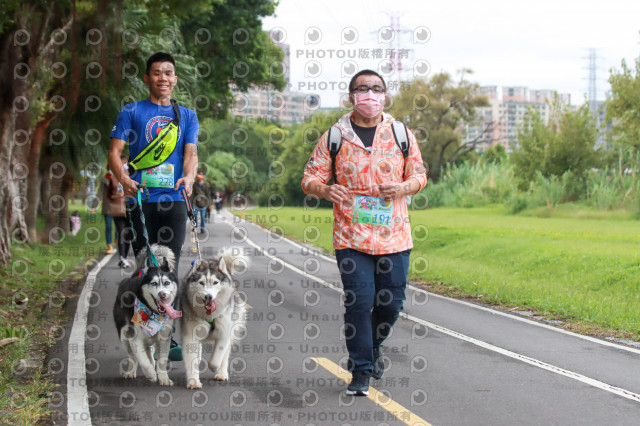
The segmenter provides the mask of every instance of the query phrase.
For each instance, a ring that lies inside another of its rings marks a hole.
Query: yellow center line
[[[383,408],[403,422],[408,425],[417,426],[432,426],[428,422],[393,400],[384,393],[370,386],[368,398],[378,405]],[[343,381],[349,383],[351,379],[350,373],[328,359],[323,357],[313,358],[313,360],[318,364]]]

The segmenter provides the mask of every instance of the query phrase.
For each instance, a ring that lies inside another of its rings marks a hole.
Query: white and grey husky
[[[239,301],[233,283],[232,276],[248,266],[248,261],[239,248],[224,248],[219,257],[211,260],[196,260],[182,285],[182,308],[184,313],[181,323],[181,327],[187,386],[188,389],[201,389],[202,385],[199,378],[199,368],[202,357],[202,343],[212,343],[213,351],[208,363],[209,368],[215,373],[215,380],[223,381],[229,379],[229,357],[236,327],[243,325],[246,310],[243,302]]]
[[[113,315],[119,336],[128,353],[128,364],[123,374],[126,379],[135,378],[138,364],[146,378],[163,386],[172,386],[173,382],[169,378],[167,372],[167,362],[174,319],[180,317],[181,313],[175,310],[172,305],[178,294],[178,280],[174,271],[175,256],[169,247],[153,244],[151,249],[158,260],[159,266],[147,266],[141,275],[128,278],[120,282],[113,310]],[[154,359],[154,351],[157,351],[157,363]]]

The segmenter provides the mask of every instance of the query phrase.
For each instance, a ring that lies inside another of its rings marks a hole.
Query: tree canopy
[[[525,123],[519,130],[517,138],[518,144],[514,146],[511,161],[516,167],[516,177],[519,182],[519,187],[524,190],[528,189],[529,185],[536,180],[536,174],[540,173],[545,178],[555,177],[560,178],[569,171],[576,184],[583,183],[589,170],[602,164],[601,156],[595,145],[597,132],[594,120],[586,103],[574,111],[556,99],[551,105],[551,113],[548,123],[545,123],[539,111],[532,109],[525,118]]]
[[[606,103],[606,115],[611,124],[610,141],[618,150],[620,154],[621,167],[632,169],[636,174],[640,169],[640,57],[635,62],[633,67],[627,66],[626,61],[622,61],[620,70],[612,69],[609,79],[611,86],[610,97]]]
[[[268,85],[281,90],[285,84],[281,62],[284,54],[261,29],[261,18],[273,14],[276,3],[270,0],[196,0],[188,2],[172,0],[130,0],[123,8],[123,1],[69,0],[59,1],[27,0],[22,2],[8,1],[0,3],[0,42],[2,49],[0,64],[0,250],[0,264],[9,260],[9,235],[22,235],[19,240],[34,241],[37,214],[45,215],[47,228],[68,228],[68,208],[39,210],[40,196],[68,199],[82,171],[98,176],[106,170],[106,155],[110,130],[120,109],[127,103],[146,98],[148,92],[142,80],[147,58],[157,50],[174,54],[179,79],[174,94],[180,103],[195,110],[201,120],[225,117],[233,99],[231,87],[244,91],[254,85]],[[27,201],[20,204],[11,201],[17,197]],[[11,173],[16,167],[27,173]]]
[[[462,124],[473,121],[476,107],[489,105],[486,97],[477,94],[478,84],[470,82],[465,79],[470,70],[462,70],[458,81],[454,80],[451,75],[445,72],[437,73],[429,79],[417,79],[408,84],[403,86],[393,100],[393,104],[390,111],[394,117],[405,122],[413,131],[420,146],[423,158],[428,164],[428,178],[437,181],[445,164],[457,161],[465,154],[473,150],[476,146],[470,145],[461,145],[463,134],[459,131]]]

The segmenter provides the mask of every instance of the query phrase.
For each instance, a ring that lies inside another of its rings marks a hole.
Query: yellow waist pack
[[[129,167],[136,171],[149,169],[163,164],[176,148],[178,139],[180,116],[179,108],[176,100],[171,99],[171,104],[174,111],[175,117],[168,125],[164,127],[148,146],[143,149],[136,157],[129,162]]]

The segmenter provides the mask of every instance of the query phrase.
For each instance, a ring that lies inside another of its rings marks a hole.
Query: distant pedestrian
[[[200,233],[204,233],[206,216],[207,211],[212,203],[210,196],[211,192],[211,186],[205,179],[205,175],[203,171],[197,173],[196,181],[193,186],[192,199],[192,204],[194,207],[196,217],[199,223]]]
[[[106,254],[114,254],[113,241],[113,232],[112,217],[109,213],[109,201],[107,197],[107,193],[113,174],[109,169],[101,181],[98,190],[98,196],[101,200],[101,206],[102,214],[104,219],[105,227]]]
[[[81,227],[81,218],[80,218],[78,210],[75,210],[70,217],[70,231],[71,235],[75,236],[80,231]]]
[[[217,213],[219,214],[222,209],[224,200],[224,193],[217,191],[215,194],[215,198],[214,200],[216,212]]]
[[[116,237],[119,257],[120,257],[118,265],[122,268],[129,268],[131,265],[127,259],[129,254],[132,238],[131,233],[125,232],[129,225],[129,221],[127,217],[126,204],[123,185],[118,180],[115,176],[112,176],[107,195],[109,206],[109,212],[113,219],[116,230]],[[128,170],[128,157],[123,155],[121,159],[124,169]]]

